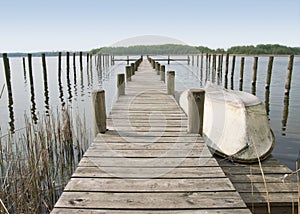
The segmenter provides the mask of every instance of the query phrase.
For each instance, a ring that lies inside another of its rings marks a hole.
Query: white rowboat
[[[244,92],[224,89],[218,86],[207,84],[205,91],[204,117],[203,122],[203,138],[212,151],[219,155],[231,158],[236,161],[241,162],[256,162],[260,158],[261,160],[266,158],[271,152],[274,146],[274,135],[270,127],[264,104],[260,99],[251,94]],[[188,94],[188,90],[180,94],[179,103],[183,110],[188,114],[187,98]]]

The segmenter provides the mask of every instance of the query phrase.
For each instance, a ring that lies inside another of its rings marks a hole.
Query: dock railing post
[[[95,136],[99,133],[105,133],[107,129],[106,128],[106,116],[105,97],[105,91],[101,89],[100,89],[92,92],[93,111],[94,115],[94,132]]]
[[[204,89],[190,89],[188,93],[188,133],[194,133],[198,134],[203,135],[203,125],[204,111],[205,91]]]
[[[159,62],[157,65],[157,75],[160,75],[160,72],[161,66]]]
[[[161,81],[165,82],[165,65],[162,65],[160,68],[161,72],[160,73]]]
[[[131,63],[131,76],[135,75],[135,63]]]
[[[256,87],[254,86],[256,86],[257,77],[257,73],[258,61],[258,57],[254,57],[253,71],[252,80],[252,86]]]
[[[169,95],[173,95],[174,97],[175,93],[175,71],[168,71],[167,74],[168,79],[167,80],[167,91]]]
[[[126,78],[127,82],[130,81],[131,81],[131,66],[126,66]]]
[[[119,97],[121,95],[125,95],[125,75],[123,74],[118,74],[117,80],[118,96]]]

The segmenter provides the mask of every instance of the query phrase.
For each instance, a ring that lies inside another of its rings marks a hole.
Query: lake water
[[[31,115],[38,118],[40,114],[46,113],[51,109],[55,111],[62,106],[70,106],[75,113],[85,117],[89,129],[93,129],[92,115],[91,94],[92,90],[102,88],[106,90],[106,94],[107,114],[116,99],[116,77],[118,73],[125,73],[125,62],[118,62],[114,65],[111,65],[110,58],[103,59],[99,70],[94,56],[92,60],[92,65],[88,65],[85,56],[83,59],[83,70],[80,69],[79,61],[79,57],[76,57],[75,70],[73,66],[73,57],[70,58],[70,75],[67,79],[66,62],[65,57],[62,57],[62,70],[61,83],[59,83],[58,72],[58,57],[47,57],[47,90],[45,90],[43,73],[42,68],[42,61],[40,57],[33,57],[33,68],[34,90],[31,90],[28,72],[27,57],[26,60],[26,72],[24,73],[22,58],[10,58],[11,77],[13,98],[13,104],[9,105],[6,86],[4,89],[0,102],[0,125],[1,131],[0,136],[5,134],[10,130],[18,130],[24,128],[24,114]],[[292,87],[290,94],[289,99],[284,97],[284,90],[285,80],[288,63],[288,57],[275,57],[273,67],[272,79],[269,96],[269,115],[271,127],[274,132],[276,140],[276,144],[273,155],[294,170],[296,161],[300,150],[300,64],[300,57],[295,57],[293,70]],[[166,65],[166,70],[174,70],[176,73],[176,90],[181,91],[189,88],[202,87],[206,81],[205,62],[204,56],[203,69],[202,76],[200,70],[200,61],[198,67],[195,58],[194,65],[182,62],[161,63]],[[257,81],[256,94],[259,98],[265,101],[266,97],[265,85],[268,61],[268,57],[259,57]],[[250,93],[252,92],[251,84],[252,78],[253,57],[245,57],[244,86],[243,90]],[[236,57],[235,74],[233,84],[234,89],[239,89],[239,81],[240,61],[241,57]],[[2,58],[0,61],[0,94],[3,86],[6,85]],[[223,62],[222,83],[220,84],[224,85],[225,71],[225,56]],[[231,69],[231,59],[230,57],[228,87],[231,87],[230,77]],[[127,58],[119,56],[115,58]],[[177,56],[179,59],[184,57]]]

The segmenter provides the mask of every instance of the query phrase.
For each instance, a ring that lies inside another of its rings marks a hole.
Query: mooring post
[[[174,97],[175,93],[175,71],[168,71],[167,74],[168,79],[167,80],[167,91],[169,95],[173,95]]]
[[[168,55],[168,64],[170,64],[170,55]]]
[[[155,67],[154,68],[157,72],[158,66],[158,62],[155,62]]]
[[[235,65],[236,57],[234,54],[232,57],[232,64],[231,75],[231,79],[234,79]]]
[[[157,75],[160,75],[160,72],[161,66],[159,62],[157,65]]]
[[[60,51],[58,54],[58,78],[61,79],[61,69],[62,71],[61,62],[61,58],[62,54]]]
[[[266,83],[265,88],[268,89],[270,88],[271,81],[272,71],[273,64],[274,58],[274,56],[269,56],[269,59],[267,71]]]
[[[66,62],[67,66],[66,64],[67,70],[67,72],[69,72],[70,66],[70,60],[69,62],[70,53],[68,52],[66,52]]]
[[[31,89],[32,91],[34,87],[33,84],[34,84],[33,81],[32,66],[32,54],[28,54],[28,66],[29,70],[28,68],[29,72],[29,77]]]
[[[131,76],[135,75],[135,63],[131,63]]]
[[[190,89],[188,93],[188,133],[194,133],[198,134],[203,135],[203,125],[204,111],[205,91],[204,89]]]
[[[22,57],[23,67],[24,77],[25,82],[26,80],[26,66],[25,57]]]
[[[165,65],[163,65],[159,68],[161,69],[160,73],[161,81],[165,82]]]
[[[287,73],[285,87],[285,95],[289,95],[289,94],[291,87],[292,71],[293,69],[294,55],[290,55],[289,60]]]
[[[126,66],[126,78],[127,82],[130,81],[131,81],[131,66]]]
[[[125,95],[125,75],[123,74],[118,74],[117,79],[118,96],[119,97],[121,95]]]
[[[257,73],[258,61],[258,57],[254,57],[253,71],[252,80],[252,86],[256,87],[254,86],[256,86],[257,77]]]
[[[80,70],[83,70],[83,62],[82,58],[83,54],[80,50],[79,56],[80,54]]]
[[[99,133],[105,133],[107,129],[106,126],[106,116],[105,97],[105,91],[101,89],[100,89],[92,92],[93,111],[94,115],[94,126],[95,136]]]
[[[239,90],[242,91],[243,89],[243,81],[244,71],[244,67],[245,57],[241,57],[240,73],[240,81]]]
[[[10,98],[12,95],[11,80],[11,74],[9,60],[7,54],[8,53],[3,53],[2,55],[4,67],[5,75],[6,79],[6,83],[7,87],[8,95]]]

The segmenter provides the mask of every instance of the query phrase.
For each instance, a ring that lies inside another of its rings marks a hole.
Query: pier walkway
[[[126,83],[126,94],[120,97],[113,107],[111,114],[107,119],[108,131],[104,134],[98,134],[94,141],[86,152],[56,205],[52,213],[197,213],[250,213],[241,197],[229,179],[224,173],[217,161],[210,153],[201,136],[187,133],[187,118],[172,96],[167,94],[167,90],[165,85],[147,60],[143,60],[132,80]]]

